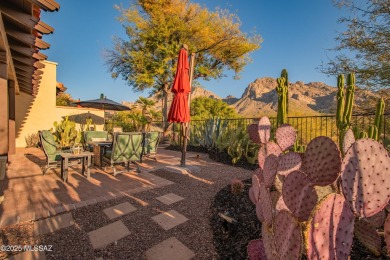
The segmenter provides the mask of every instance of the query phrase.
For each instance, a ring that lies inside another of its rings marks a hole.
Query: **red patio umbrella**
[[[190,114],[188,98],[190,91],[191,93],[190,76],[190,69],[187,51],[184,47],[180,50],[179,54],[176,73],[173,85],[171,90],[174,94],[174,98],[172,102],[168,116],[168,122],[174,122],[181,123],[181,130],[183,139],[182,155],[181,162],[181,166],[185,166],[185,157],[187,141],[188,128],[190,120]]]
[[[184,48],[182,48],[179,53],[179,55],[176,74],[171,91],[175,94],[174,98],[172,102],[168,116],[168,121],[171,122],[185,123],[190,121],[190,113],[188,105],[188,95],[191,90],[189,76],[189,66],[187,50]]]

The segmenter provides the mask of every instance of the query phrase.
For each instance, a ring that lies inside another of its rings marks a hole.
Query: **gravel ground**
[[[200,172],[193,172],[192,176],[173,173],[162,169],[151,173],[174,182],[174,184],[161,188],[135,194],[131,197],[124,197],[74,210],[72,214],[76,225],[39,237],[33,237],[33,221],[26,222],[7,228],[0,229],[0,244],[5,245],[17,245],[21,244],[32,245],[38,244],[52,245],[53,252],[46,252],[46,259],[93,259],[97,257],[103,257],[103,259],[144,259],[145,251],[164,240],[174,236],[196,254],[195,259],[220,259],[219,253],[215,246],[214,233],[210,220],[215,212],[212,208],[215,202],[214,198],[219,191],[230,183],[231,179],[237,178],[243,180],[250,178],[253,172],[240,168],[216,163],[212,161],[203,166],[199,166]],[[94,250],[89,241],[87,233],[121,219],[130,231],[130,235],[100,250]],[[165,231],[150,218],[172,208],[190,220],[169,230]],[[102,210],[127,201],[138,209],[122,217],[112,220],[108,219]],[[175,193],[185,199],[168,206],[155,199],[155,198],[170,193]],[[0,252],[0,259],[7,257],[7,252]]]

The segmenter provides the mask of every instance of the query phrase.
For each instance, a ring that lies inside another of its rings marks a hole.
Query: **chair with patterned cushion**
[[[42,148],[46,157],[46,164],[43,168],[43,176],[49,169],[59,167],[61,162],[61,157],[59,154],[62,152],[57,143],[56,143],[52,134],[49,130],[43,130],[38,132],[39,134],[39,138],[41,145]]]
[[[118,171],[115,167],[116,164],[127,164],[127,169],[129,172],[129,164],[133,163],[137,165],[137,172],[140,172],[139,164],[136,162],[142,162],[143,144],[144,140],[143,139],[145,135],[141,133],[131,132],[129,133],[114,133],[112,150],[108,151],[104,154],[103,161],[110,165],[114,172],[114,176],[120,173],[122,173],[125,171]]]
[[[152,132],[147,132],[145,138],[145,142],[144,155],[148,157],[149,157],[152,155],[154,156],[150,158],[153,158],[156,162],[157,160],[157,150],[160,140],[162,133],[160,132],[154,131],[150,131]]]

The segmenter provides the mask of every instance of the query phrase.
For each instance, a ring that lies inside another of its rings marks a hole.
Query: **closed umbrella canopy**
[[[102,98],[91,100],[75,102],[75,104],[82,106],[80,107],[94,108],[98,109],[107,110],[122,111],[131,110],[130,108],[114,101],[106,98],[104,98],[106,97]]]
[[[190,113],[188,103],[188,95],[191,90],[189,76],[189,64],[187,50],[182,48],[179,53],[177,69],[173,85],[171,90],[174,94],[174,98],[172,102],[168,116],[168,122],[177,122],[184,123],[190,121]]]

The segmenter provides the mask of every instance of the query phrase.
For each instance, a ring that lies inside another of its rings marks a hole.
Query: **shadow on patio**
[[[8,226],[19,222],[46,217],[77,208],[108,200],[118,197],[173,184],[172,182],[147,172],[168,166],[179,165],[180,157],[179,152],[160,149],[157,162],[146,157],[141,165],[141,173],[137,174],[135,170],[114,176],[111,173],[111,169],[108,167],[106,172],[94,167],[91,168],[91,177],[88,179],[81,175],[81,165],[77,165],[69,167],[69,176],[67,184],[60,179],[60,168],[50,169],[46,175],[42,175],[41,166],[45,165],[45,157],[42,151],[37,148],[19,148],[15,155],[11,156],[6,178],[2,184],[2,190],[4,194],[4,200],[0,206],[0,226]],[[188,165],[193,165],[200,164],[200,160],[192,160],[189,158]],[[191,158],[191,153],[187,156]]]

